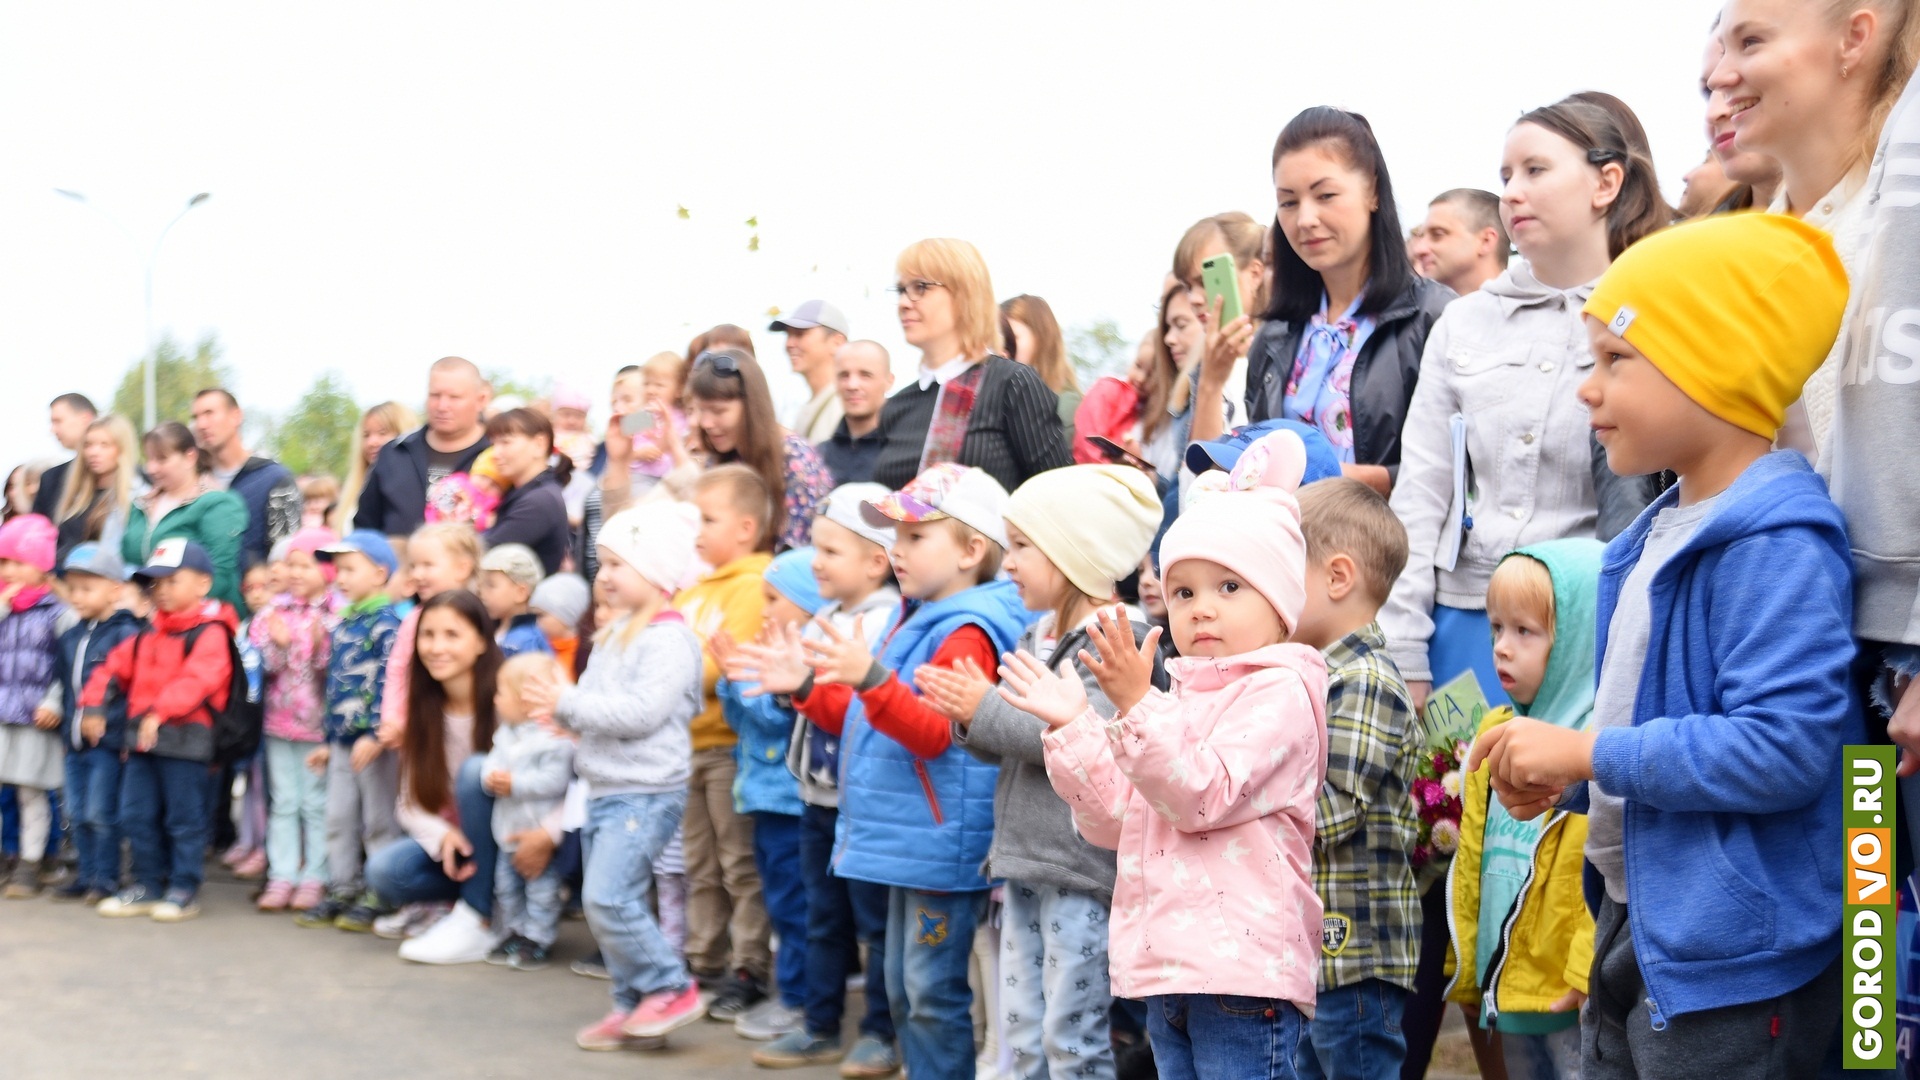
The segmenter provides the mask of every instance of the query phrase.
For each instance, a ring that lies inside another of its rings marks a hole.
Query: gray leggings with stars
[[[1056,886],[1010,881],[1006,882],[1001,934],[1000,1004],[1005,1020],[1004,1031],[1015,1080],[1113,1079],[1115,1073],[1109,1016],[1111,997],[1108,962],[1108,907],[1097,897]]]

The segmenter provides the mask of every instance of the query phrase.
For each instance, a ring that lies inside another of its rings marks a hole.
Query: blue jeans
[[[632,793],[590,797],[582,837],[585,853],[583,904],[588,924],[601,950],[610,977],[612,1001],[619,1010],[632,1010],[643,997],[658,992],[683,990],[691,980],[683,960],[667,941],[646,902],[656,862],[680,827],[687,800],[686,791],[663,793]]]
[[[134,881],[154,895],[170,892],[196,894],[202,881],[202,868],[210,833],[208,817],[210,773],[208,764],[133,752],[125,760],[121,785],[120,827],[131,846]]]
[[[990,892],[933,893],[899,887],[890,888],[885,965],[892,1017],[897,1024],[903,1063],[914,1080],[972,1080],[975,1054],[971,1013],[972,995],[968,974],[975,928],[985,914]]]
[[[491,830],[493,798],[480,787],[484,755],[475,755],[464,761],[455,778],[454,793],[464,834],[473,848],[471,863],[475,872],[462,883],[449,878],[436,854],[425,851],[417,841],[404,837],[370,855],[365,872],[367,882],[384,903],[397,907],[416,902],[461,900],[484,920],[492,916],[497,848]]]
[[[799,816],[778,813],[754,812],[753,855],[762,884],[763,901],[772,927],[779,934],[780,944],[775,975],[781,999],[789,1008],[803,1009],[807,951],[807,896],[799,862]]]
[[[1407,1044],[1400,1024],[1411,991],[1376,978],[1334,989],[1319,991],[1314,1019],[1310,1020],[1308,1037],[1301,1040],[1296,1065],[1301,1080],[1397,1080],[1401,1075]]]
[[[75,885],[110,893],[117,891],[120,871],[119,832],[120,789],[123,768],[118,751],[97,746],[80,750],[69,750],[65,763],[69,816],[78,862]]]
[[[1255,1080],[1294,1080],[1297,1051],[1305,1039],[1307,1021],[1297,1008],[1285,1000],[1221,995],[1183,994],[1147,998],[1149,1034],[1160,1080]]]
[[[1008,880],[1001,925],[1000,1004],[1016,1076],[1111,1080],[1115,1075],[1112,1035],[1108,950],[1109,907],[1097,897],[1058,886]]]
[[[865,941],[870,953],[865,975],[866,1012],[859,1022],[859,1031],[891,1045],[896,1035],[889,1005],[886,976],[886,936],[889,890],[884,886],[841,878],[832,874],[831,863],[838,812],[834,807],[804,806],[800,821],[799,854],[807,901],[807,959],[805,1005],[807,1031],[817,1036],[838,1038],[842,1028],[848,975],[857,964],[859,943]]]
[[[534,879],[523,878],[509,857],[497,858],[494,889],[495,925],[499,931],[520,935],[550,949],[556,940],[563,907],[562,889],[563,877],[557,859],[549,861],[547,868]]]

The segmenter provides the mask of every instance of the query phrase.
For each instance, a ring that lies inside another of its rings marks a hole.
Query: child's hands
[[[277,648],[284,649],[289,647],[291,643],[291,632],[286,623],[281,612],[275,611],[270,616],[268,622],[269,637],[272,644]]]
[[[1475,741],[1465,767],[1470,773],[1484,761],[1489,767],[1489,780],[1502,803],[1517,820],[1530,820],[1550,810],[1565,786],[1592,778],[1592,752],[1597,733],[1572,731],[1532,718],[1516,717],[1481,734]]]
[[[1578,1012],[1587,999],[1587,994],[1575,988],[1570,988],[1567,993],[1549,1005],[1547,1011],[1551,1013]]]
[[[632,460],[645,464],[650,464],[662,459],[663,452],[659,446],[651,442],[636,442],[632,455]]]
[[[404,722],[383,721],[378,724],[376,735],[381,746],[387,749],[397,751],[401,748],[404,738]]]
[[[851,634],[843,634],[824,618],[815,618],[814,623],[826,637],[803,639],[802,646],[808,663],[812,666],[816,682],[856,686],[865,680],[873,666],[874,659],[866,644],[862,616],[856,616]]]
[[[33,720],[34,726],[41,730],[52,730],[58,727],[60,720],[59,714],[53,710],[44,706],[38,706],[35,710]]]
[[[484,772],[482,782],[483,790],[497,798],[510,796],[512,792],[512,782],[510,773],[506,770],[500,769],[495,769]]]
[[[160,718],[154,714],[149,714],[141,720],[136,739],[135,749],[140,752],[150,752],[157,744],[157,738],[160,725]]]
[[[802,643],[803,636],[800,627],[768,624],[760,642],[741,646],[726,668],[727,677],[735,682],[752,685],[742,691],[746,697],[755,697],[770,694],[791,694],[797,692],[813,672],[808,663]]]
[[[675,423],[670,408],[666,402],[658,398],[650,398],[645,406],[655,419],[654,428],[656,442],[672,460],[676,466],[685,466],[691,462],[691,455],[681,431]]]
[[[1143,699],[1151,688],[1151,678],[1157,643],[1162,632],[1157,626],[1149,630],[1142,644],[1136,648],[1133,643],[1132,627],[1121,607],[1098,612],[1096,623],[1088,630],[1090,642],[1098,649],[1100,656],[1097,660],[1085,649],[1078,651],[1078,659],[1091,671],[1102,690],[1113,703],[1119,716],[1128,713]]]
[[[739,653],[739,647],[729,633],[724,629],[716,629],[708,639],[708,649],[716,665],[724,671],[733,664]]]
[[[358,772],[363,771],[376,760],[385,748],[381,740],[371,735],[362,735],[354,744],[351,751],[350,762],[353,771]]]
[[[1089,703],[1080,678],[1054,673],[1029,652],[1023,651],[1004,655],[999,671],[1001,682],[999,693],[1008,703],[1045,721],[1050,728],[1058,729],[1069,724],[1087,711]]]
[[[80,727],[82,738],[88,746],[97,746],[104,737],[106,726],[106,718],[98,713],[86,713],[81,717]]]
[[[953,669],[924,664],[914,672],[914,681],[921,691],[924,699],[935,709],[965,729],[969,726],[983,699],[993,688],[993,683],[971,658],[963,657]]]
[[[331,752],[329,745],[323,743],[308,754],[305,760],[305,764],[308,769],[317,775],[324,776],[330,760]]]
[[[545,666],[529,670],[521,685],[520,696],[523,705],[527,708],[529,717],[538,721],[551,720],[561,692],[560,682],[551,668]]]

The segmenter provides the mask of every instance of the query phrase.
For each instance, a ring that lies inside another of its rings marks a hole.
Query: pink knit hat
[[[1211,472],[1200,477],[1189,492],[1190,507],[1176,519],[1163,538],[1160,551],[1163,575],[1181,560],[1198,559],[1218,563],[1240,575],[1273,606],[1290,633],[1297,625],[1304,603],[1305,544],[1300,523],[1300,509],[1294,495],[1306,468],[1306,450],[1299,436],[1285,429],[1265,436],[1248,447],[1230,473]]]
[[[287,550],[303,552],[317,559],[317,553],[323,549],[335,544],[339,539],[338,534],[330,528],[318,526],[311,526],[300,529],[287,539]],[[324,580],[332,581],[334,576],[334,567],[331,561],[321,561]]]
[[[44,573],[52,573],[56,561],[57,529],[48,518],[35,514],[28,514],[10,520],[0,527],[0,558],[25,563],[33,566]]]

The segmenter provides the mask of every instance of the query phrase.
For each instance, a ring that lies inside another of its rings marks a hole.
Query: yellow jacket
[[[705,658],[703,676],[703,707],[689,725],[693,751],[737,745],[737,736],[725,720],[715,686],[722,673],[707,644],[716,631],[725,630],[737,644],[749,642],[761,631],[765,605],[761,576],[772,560],[771,554],[755,553],[724,564],[676,596],[673,604],[702,643]]]
[[[1544,1013],[1571,988],[1587,993],[1596,926],[1583,901],[1582,876],[1587,817],[1553,809],[1533,855],[1532,868],[1515,915],[1508,916],[1507,954],[1488,972],[1495,979],[1494,1004],[1498,1012]],[[1492,792],[1485,764],[1463,778],[1460,841],[1450,869],[1447,887],[1449,942],[1447,969],[1452,976],[1447,989],[1447,999],[1479,1008],[1485,989],[1475,984],[1483,839]],[[1481,734],[1514,716],[1510,706],[1488,712],[1478,729]]]

